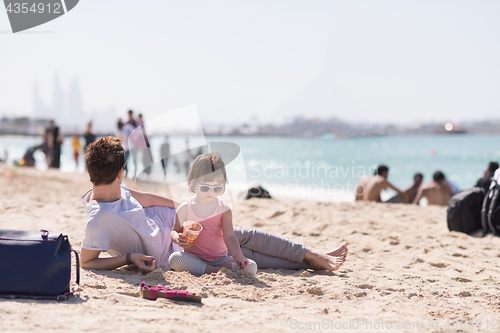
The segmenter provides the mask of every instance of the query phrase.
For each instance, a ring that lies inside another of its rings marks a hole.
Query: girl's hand
[[[186,239],[182,233],[178,233],[178,235],[177,239],[175,239],[173,238],[174,243],[175,243],[180,246],[184,248],[188,245],[186,244],[188,244]]]
[[[132,253],[130,256],[130,260],[142,271],[150,272],[154,270],[156,262],[154,257],[148,256],[138,253]]]
[[[237,264],[240,270],[242,270],[246,268],[247,267],[249,263],[247,258],[243,257],[242,257],[238,259],[235,259],[235,261]]]

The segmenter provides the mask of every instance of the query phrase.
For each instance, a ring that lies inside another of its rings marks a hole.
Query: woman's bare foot
[[[326,254],[330,256],[341,257],[345,260],[348,252],[347,244],[348,243],[344,244],[337,249]]]
[[[308,250],[305,255],[304,260],[310,264],[310,268],[314,270],[326,270],[333,271],[338,270],[345,260],[342,256],[332,256],[328,254],[318,253],[314,251]]]

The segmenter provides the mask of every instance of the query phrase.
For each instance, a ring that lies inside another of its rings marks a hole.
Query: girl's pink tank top
[[[196,240],[192,249],[185,249],[184,252],[193,254],[207,261],[214,261],[228,254],[228,251],[223,238],[222,225],[222,200],[218,199],[217,207],[212,215],[204,217],[198,217],[193,211],[191,199],[187,199],[188,209],[187,220],[198,222],[203,225],[203,229]]]

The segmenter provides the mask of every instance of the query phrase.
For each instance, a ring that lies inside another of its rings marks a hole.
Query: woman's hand
[[[130,256],[130,260],[142,271],[150,272],[154,270],[156,266],[155,258],[150,256],[145,255],[138,253],[131,253]]]

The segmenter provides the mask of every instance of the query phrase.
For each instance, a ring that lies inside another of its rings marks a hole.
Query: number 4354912
[[[61,4],[59,3],[50,4],[38,3],[34,3],[30,7],[28,3],[9,3],[6,9],[8,13],[44,13],[44,12],[48,13],[61,14]]]

